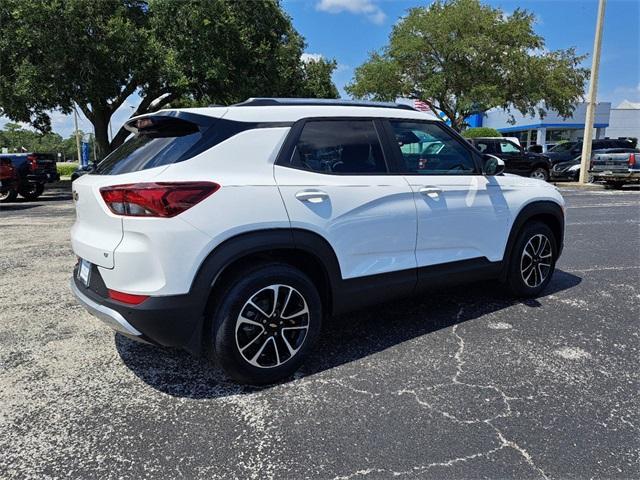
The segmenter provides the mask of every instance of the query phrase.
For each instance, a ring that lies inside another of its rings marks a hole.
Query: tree
[[[64,159],[77,159],[77,151],[75,134],[64,140],[59,134],[51,132],[43,133],[29,129],[24,128],[18,124],[8,122],[0,132],[0,148],[6,148],[11,152],[20,152],[25,151],[29,152],[52,153],[54,154],[61,153]],[[93,152],[93,135],[88,138],[90,146],[90,151]],[[84,138],[84,133],[80,131],[80,135]]]
[[[346,89],[353,97],[392,100],[399,96],[418,98],[447,115],[457,130],[463,129],[465,117],[495,107],[514,108],[525,114],[544,116],[549,109],[556,110],[561,116],[568,117],[583,93],[588,71],[578,66],[586,56],[578,56],[573,48],[554,51],[545,50],[544,39],[533,31],[534,15],[521,8],[507,16],[502,10],[481,4],[478,0],[437,0],[429,6],[413,8],[394,26],[387,46],[380,52],[373,52],[368,61],[356,69],[354,80]]]
[[[68,115],[76,104],[94,126],[100,158],[121,144],[129,134],[122,128],[109,143],[107,131],[111,116],[136,91],[142,99],[133,115],[154,111],[168,105],[202,106],[211,103],[233,103],[251,96],[297,96],[301,92],[314,95],[315,90],[308,80],[301,59],[305,41],[296,31],[276,0],[230,2],[223,0],[186,0],[178,2],[169,0],[45,0],[34,3],[17,0],[0,0],[0,104],[4,114],[16,121],[28,122],[42,131],[50,130],[49,110],[58,109]],[[324,69],[329,82],[332,69]]]
[[[299,97],[308,98],[339,98],[339,93],[331,78],[333,72],[337,66],[336,60],[327,60],[320,58],[318,59],[309,59],[303,62],[303,79],[301,87],[297,93]]]

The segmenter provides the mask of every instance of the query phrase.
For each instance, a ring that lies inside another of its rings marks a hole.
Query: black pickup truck
[[[471,138],[467,140],[478,149],[483,154],[491,154],[503,160],[505,164],[505,172],[544,180],[548,180],[551,166],[548,158],[544,155],[539,154],[526,151],[520,146],[508,139],[499,137],[489,137],[487,138]]]
[[[26,200],[33,200],[39,197],[43,193],[46,183],[59,181],[60,178],[57,172],[55,155],[46,153],[11,153],[7,154],[0,154],[0,162],[6,164],[10,163],[13,168],[13,173],[12,188],[4,190],[0,197],[0,201],[5,202],[13,201],[19,193]]]

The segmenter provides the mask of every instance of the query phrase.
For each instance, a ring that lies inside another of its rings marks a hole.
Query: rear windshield
[[[113,175],[133,172],[169,164],[175,163],[192,147],[202,138],[199,131],[191,134],[177,137],[154,137],[153,135],[137,134],[115,150],[97,165],[94,173],[105,175]]]
[[[198,126],[193,123],[175,118],[159,118],[139,120],[137,125],[130,126],[135,135],[119,147],[98,164],[93,173],[104,175],[113,175],[133,172],[178,162],[184,158],[185,154],[201,140],[202,134]]]

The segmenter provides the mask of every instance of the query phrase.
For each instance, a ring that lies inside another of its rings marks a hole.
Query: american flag
[[[448,117],[443,112],[430,108],[427,103],[423,101],[418,99],[414,99],[413,103],[415,109],[424,112],[430,112],[436,115],[442,119],[448,125],[452,124],[451,123]]]
[[[429,106],[423,101],[415,98],[414,103],[414,108],[417,110],[424,112],[430,112],[431,110]]]

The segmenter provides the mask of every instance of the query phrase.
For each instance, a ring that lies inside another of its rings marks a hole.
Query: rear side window
[[[113,175],[133,172],[178,162],[182,159],[189,150],[201,140],[202,134],[198,126],[191,122],[172,117],[152,117],[139,120],[131,127],[135,135],[119,147],[98,164],[94,173],[104,175]]]
[[[322,173],[333,174],[367,174],[386,173],[387,169],[379,139],[373,121],[369,120],[321,121],[306,121],[295,148],[291,160],[291,166]]]

